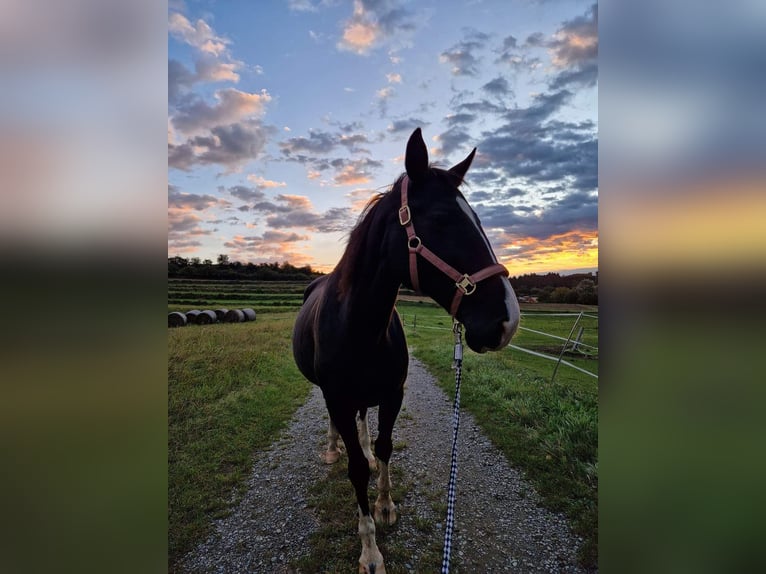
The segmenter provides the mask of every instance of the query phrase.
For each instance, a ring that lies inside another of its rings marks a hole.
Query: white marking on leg
[[[374,506],[375,519],[378,523],[391,525],[395,523],[397,518],[396,507],[390,495],[391,487],[389,468],[388,464],[381,461],[379,462],[380,472],[377,480],[378,496]]]
[[[363,419],[357,419],[357,425],[359,440],[363,453],[368,462],[368,465],[371,471],[377,470],[377,464],[376,459],[371,449],[371,443],[368,426],[368,418],[366,417]]]
[[[373,565],[375,574],[385,574],[385,569],[382,555],[377,546],[375,536],[376,530],[374,522],[371,516],[363,516],[361,511],[358,507],[359,520],[358,531],[362,545],[362,552],[359,559],[359,574],[370,574],[370,565]]]
[[[338,461],[340,455],[340,451],[338,445],[339,434],[331,419],[330,420],[327,433],[328,441],[327,451],[322,454],[323,461],[327,464],[332,464]]]

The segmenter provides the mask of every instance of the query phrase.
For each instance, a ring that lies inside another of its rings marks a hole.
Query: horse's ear
[[[468,170],[472,162],[476,152],[476,148],[474,148],[470,154],[463,161],[449,169],[448,171],[453,174],[457,176],[462,183],[464,177]]]
[[[406,147],[405,164],[406,171],[409,178],[415,181],[422,179],[428,174],[428,151],[422,136],[421,129],[417,128],[412,134],[409,139]]]

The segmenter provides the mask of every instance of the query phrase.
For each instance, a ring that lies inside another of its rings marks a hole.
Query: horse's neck
[[[377,339],[385,333],[390,322],[394,306],[398,295],[399,281],[390,275],[382,261],[377,273],[357,278],[346,298],[342,303],[346,306],[351,329],[361,337]]]

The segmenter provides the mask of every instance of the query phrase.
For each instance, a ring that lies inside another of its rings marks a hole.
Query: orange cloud
[[[525,273],[540,273],[564,271],[585,268],[598,268],[598,231],[584,231],[574,230],[566,233],[551,236],[543,239],[532,237],[515,238],[511,241],[502,245],[498,252],[499,259],[508,269],[512,276]]]
[[[352,18],[345,23],[342,38],[338,44],[338,48],[354,52],[358,54],[366,54],[369,49],[376,43],[380,36],[380,29],[378,25],[366,11],[363,5],[359,0],[355,0],[354,5],[354,10]]]

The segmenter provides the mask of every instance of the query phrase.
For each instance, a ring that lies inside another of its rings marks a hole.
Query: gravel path
[[[307,504],[306,487],[296,487],[326,478],[328,470],[318,459],[324,445],[328,419],[320,389],[313,387],[309,399],[296,413],[283,435],[266,451],[256,455],[246,494],[230,515],[216,522],[213,535],[183,559],[184,570],[195,573],[289,573],[288,563],[309,550],[307,542],[318,523]],[[452,551],[458,564],[451,572],[577,573],[584,572],[576,563],[576,550],[581,540],[571,533],[564,517],[543,509],[533,488],[505,459],[484,435],[468,412],[462,410],[459,442],[458,492],[456,506],[456,544]],[[434,508],[434,496],[446,500],[452,428],[452,399],[446,396],[420,362],[411,358],[403,408],[393,433],[394,444],[403,446],[392,454],[391,465],[400,467],[411,486],[403,500],[397,501],[400,521],[395,534],[413,554],[413,564],[424,545],[419,540],[423,535],[415,520],[432,520],[437,527],[429,536],[443,538],[443,519]],[[371,437],[377,434],[377,408],[369,412]],[[355,564],[349,564],[349,572],[355,572]]]

